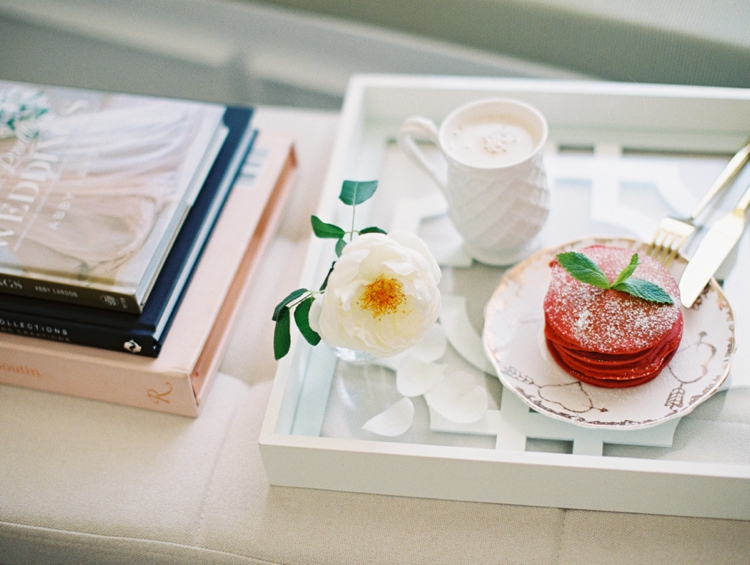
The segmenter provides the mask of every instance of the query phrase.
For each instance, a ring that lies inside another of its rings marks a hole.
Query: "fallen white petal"
[[[484,352],[482,338],[474,329],[469,319],[466,307],[466,297],[451,295],[442,295],[440,318],[441,326],[446,328],[448,340],[456,351],[467,361],[477,368],[492,375],[497,374]]]
[[[396,373],[396,382],[398,392],[406,397],[410,397],[422,395],[429,391],[437,382],[443,374],[445,365],[430,363],[426,363],[414,357],[408,356],[401,360]]]
[[[477,385],[473,376],[464,372],[457,372],[445,376],[437,382],[435,386],[425,395],[425,399],[431,408],[450,421],[457,423],[473,423],[483,417],[487,410],[487,391],[482,387]]]
[[[383,412],[375,416],[366,422],[361,428],[382,436],[393,437],[403,434],[411,427],[414,416],[414,408],[413,404],[409,398],[403,398]]]
[[[424,362],[431,362],[440,359],[444,354],[447,347],[447,335],[445,330],[441,324],[433,324],[426,333],[421,341],[408,350],[409,354]]]

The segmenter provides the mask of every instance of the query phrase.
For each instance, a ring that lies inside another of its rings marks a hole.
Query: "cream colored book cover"
[[[48,299],[139,312],[167,251],[227,134],[222,122],[225,106],[169,99],[0,81],[0,260],[0,291]]]

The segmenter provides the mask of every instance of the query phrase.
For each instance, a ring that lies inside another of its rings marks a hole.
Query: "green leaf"
[[[315,235],[320,238],[329,238],[338,239],[344,236],[346,232],[340,227],[333,224],[323,222],[318,217],[313,215],[311,218],[312,227]]]
[[[376,233],[386,234],[388,233],[384,230],[378,227],[372,226],[373,227],[368,227],[358,231],[359,234]]]
[[[295,300],[309,291],[303,288],[294,291],[291,293],[278,304],[275,309],[272,318],[273,321],[278,321],[283,309],[291,302]]]
[[[335,251],[337,256],[340,257],[346,244],[345,240],[343,238],[338,240],[335,247]]]
[[[360,204],[372,197],[378,185],[378,181],[357,181],[345,180],[343,183],[341,192],[339,198],[343,203],[351,206]]]
[[[557,257],[559,262],[573,277],[582,282],[596,286],[605,290],[612,289],[624,292],[650,302],[662,304],[674,304],[671,296],[657,284],[642,279],[630,278],[639,263],[638,253],[633,254],[629,264],[618,276],[612,284],[609,283],[606,276],[593,261],[583,254],[575,252],[559,253]]]
[[[670,295],[659,286],[652,282],[641,279],[632,278],[624,282],[611,286],[615,290],[625,292],[633,296],[652,302],[662,304],[673,304],[673,300]]]
[[[565,268],[572,277],[582,282],[596,286],[603,289],[611,288],[608,278],[595,263],[584,254],[576,252],[566,252],[557,255],[557,259],[561,266]]]
[[[319,291],[323,291],[327,288],[328,280],[330,276],[333,271],[335,264],[335,262],[333,262],[324,280],[319,289]]]
[[[309,311],[315,299],[311,296],[298,304],[298,305],[294,311],[294,318],[297,326],[307,342],[314,346],[318,344],[321,340],[320,335],[311,328],[309,322]]]
[[[288,307],[284,306],[276,318],[276,325],[274,331],[274,355],[276,360],[283,358],[289,351],[291,344],[290,319],[290,312]]]
[[[634,253],[631,258],[629,265],[620,273],[611,286],[614,288],[615,286],[625,282],[633,273],[637,267],[639,263],[639,258],[637,253]]]

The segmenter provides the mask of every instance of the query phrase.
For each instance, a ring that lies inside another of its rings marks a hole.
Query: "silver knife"
[[[682,305],[689,309],[709,282],[719,267],[741,237],[745,227],[745,214],[750,204],[750,187],[749,185],[740,201],[733,211],[713,224],[700,243],[696,252],[690,260],[679,282]]]

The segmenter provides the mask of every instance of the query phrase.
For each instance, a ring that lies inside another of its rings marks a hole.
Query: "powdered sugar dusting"
[[[653,346],[674,326],[680,314],[678,285],[674,279],[661,264],[647,256],[639,254],[640,263],[632,276],[652,282],[660,286],[672,297],[674,304],[668,305],[654,304],[621,292],[601,289],[574,279],[556,260],[552,264],[552,279],[544,301],[544,306],[548,322],[572,347],[583,350],[611,354],[631,353]],[[633,251],[629,249],[600,246],[591,246],[580,251],[600,267],[611,282],[629,264]]]

